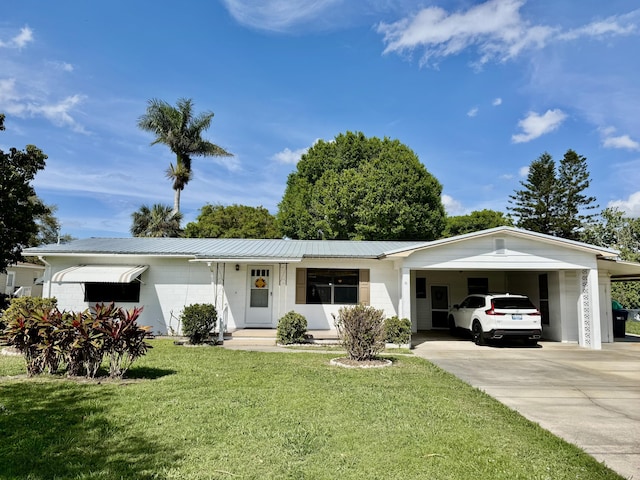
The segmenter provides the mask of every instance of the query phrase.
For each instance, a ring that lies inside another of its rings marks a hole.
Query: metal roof
[[[132,238],[93,238],[76,240],[63,244],[54,244],[25,249],[23,253],[28,256],[64,256],[87,255],[133,255],[189,257],[197,259],[291,259],[314,258],[378,258],[384,256],[386,252],[402,249],[412,249],[425,242],[405,241],[370,241],[314,240],[250,239],[206,239],[184,238],[154,238],[134,237]]]
[[[77,256],[96,255],[167,256],[184,257],[196,260],[223,261],[227,260],[242,261],[266,260],[299,261],[304,258],[400,258],[409,256],[415,251],[468,240],[485,236],[504,234],[514,236],[524,236],[540,242],[560,245],[589,252],[601,257],[610,258],[617,258],[619,251],[510,227],[497,227],[495,228],[433,241],[374,241],[255,239],[150,238],[144,237],[116,238],[93,238],[76,240],[65,244],[54,244],[25,249],[23,253],[27,256]]]

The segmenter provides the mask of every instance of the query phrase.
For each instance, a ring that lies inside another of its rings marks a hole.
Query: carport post
[[[585,269],[581,271],[580,280],[580,293],[578,309],[580,315],[578,324],[579,332],[579,344],[584,347],[597,350],[601,349],[600,311],[599,300],[598,269]]]
[[[400,281],[400,296],[398,310],[398,316],[401,318],[406,318],[410,320],[412,325],[412,331],[416,332],[414,323],[411,317],[411,280],[410,276],[411,270],[403,267],[401,270]]]

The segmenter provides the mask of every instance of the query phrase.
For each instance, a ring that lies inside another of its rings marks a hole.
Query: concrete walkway
[[[432,362],[473,386],[478,388],[554,434],[579,447],[626,478],[640,480],[640,342],[629,341],[603,345],[603,349],[598,351],[585,349],[573,344],[542,342],[538,348],[511,346],[505,348],[496,346],[478,347],[469,340],[446,337],[418,337],[414,338],[415,354]]]

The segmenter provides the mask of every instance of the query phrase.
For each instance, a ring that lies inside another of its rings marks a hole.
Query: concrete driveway
[[[542,341],[538,348],[513,346],[503,347],[498,346],[478,347],[469,340],[451,338],[446,336],[418,336],[414,338],[415,354],[430,361],[495,398],[556,435],[579,447],[627,479],[640,479],[640,342],[629,341],[603,345],[603,349],[598,351],[585,349],[576,345]]]

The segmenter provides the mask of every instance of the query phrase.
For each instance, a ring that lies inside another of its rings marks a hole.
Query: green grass
[[[634,334],[636,335],[640,335],[640,322],[636,321],[632,321],[630,320],[626,322],[626,333]]]
[[[154,348],[130,370],[130,380],[122,382],[80,382],[57,377],[0,379],[0,479],[129,479],[148,478],[171,479],[565,479],[620,479],[617,475],[574,446],[564,442],[490,398],[422,359],[409,356],[396,356],[392,368],[361,370],[331,367],[328,360],[337,354],[307,353],[264,353],[226,350],[218,347],[188,348],[173,345],[170,340],[154,340]],[[0,356],[0,377],[25,372],[20,359]]]

